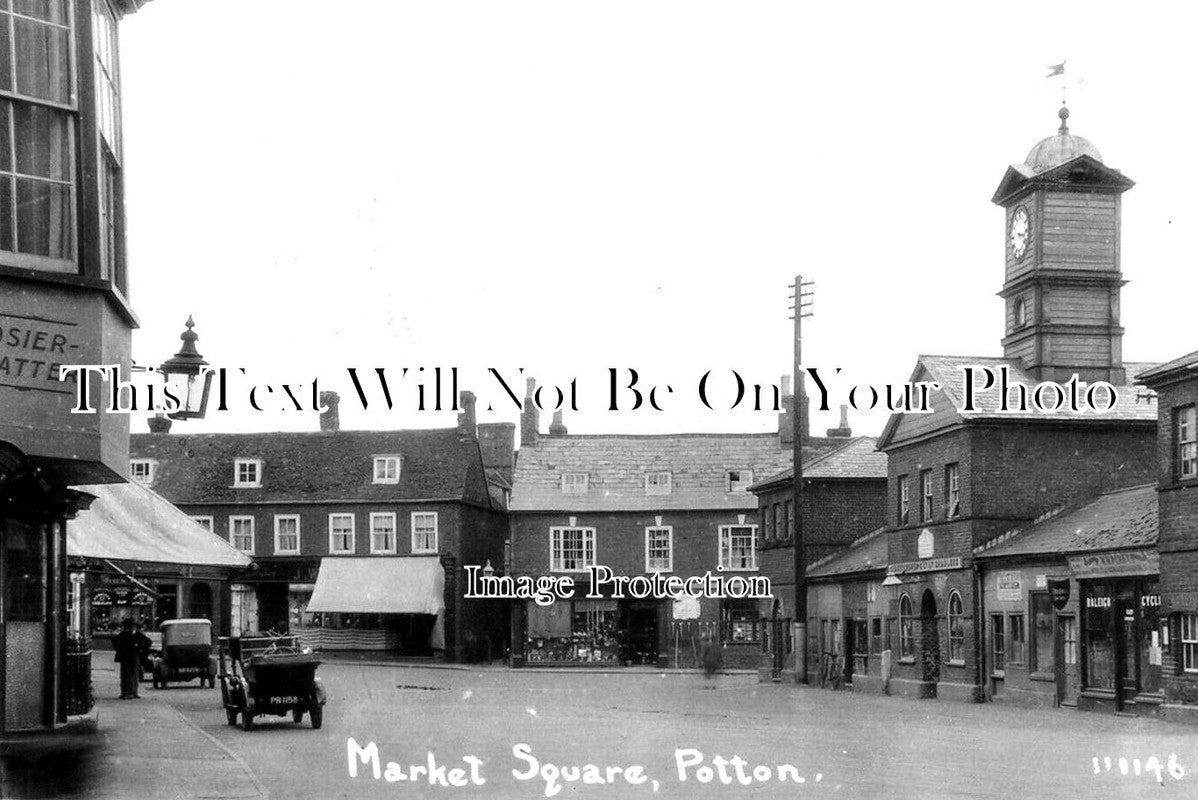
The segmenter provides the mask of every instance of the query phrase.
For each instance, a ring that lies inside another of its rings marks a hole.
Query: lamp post
[[[212,372],[202,373],[207,363],[198,352],[195,345],[199,337],[194,331],[194,321],[189,314],[184,332],[180,335],[183,345],[177,353],[161,365],[160,370],[165,376],[167,386],[180,403],[179,410],[168,415],[171,419],[182,420],[204,418],[213,376]]]

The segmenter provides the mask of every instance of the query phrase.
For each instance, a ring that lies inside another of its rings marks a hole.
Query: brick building
[[[1157,392],[1158,400],[1157,478],[1159,491],[1159,542],[1161,614],[1168,622],[1162,669],[1166,717],[1198,722],[1198,433],[1195,410],[1198,406],[1198,353],[1194,352],[1148,371],[1141,376],[1142,382]]]
[[[588,599],[588,566],[604,565],[620,576],[758,575],[760,529],[756,498],[748,489],[758,477],[776,474],[789,464],[794,449],[789,416],[782,414],[779,434],[569,435],[558,413],[546,437],[539,434],[536,408],[528,401],[522,419],[522,437],[512,490],[510,575],[517,577],[568,575],[575,579],[575,598],[545,605],[519,600],[512,606],[512,653],[517,661],[531,664],[596,662],[694,666],[704,635],[718,636],[725,644],[725,665],[757,668],[762,648],[760,621],[768,601],[705,597],[690,601],[604,597]],[[811,457],[843,444],[843,440],[812,438],[804,446]]]
[[[1122,276],[1119,253],[1121,196],[1133,182],[1104,163],[1093,144],[1069,132],[1064,107],[1058,133],[1037,143],[1023,163],[1009,167],[992,201],[1004,208],[1006,221],[1003,355],[999,357],[920,356],[911,379],[939,384],[931,394],[931,414],[892,414],[878,445],[889,457],[887,592],[899,640],[890,685],[891,691],[915,696],[981,700],[987,691],[987,664],[993,664],[995,633],[982,615],[974,562],[975,549],[1044,513],[1116,489],[1144,484],[1156,479],[1156,407],[1150,394],[1134,386],[1135,376],[1151,365],[1124,363],[1119,315]],[[1043,408],[1035,407],[1035,389],[1043,382],[1067,383],[1077,374],[1082,396],[1100,380],[1110,385],[1090,395],[1104,410],[1070,409],[1067,388],[1062,408],[1051,384],[1039,395]],[[1028,408],[1022,411],[1023,392],[1027,392]],[[1009,642],[1011,630],[999,633]]]
[[[476,425],[473,395],[464,391],[458,427],[445,429],[382,431],[340,431],[335,394],[322,397],[331,410],[322,415],[320,432],[175,435],[163,432],[132,436],[130,472],[255,561],[249,579],[233,587],[232,629],[290,631],[320,649],[378,649],[413,655],[437,655],[449,660],[473,660],[499,651],[507,622],[499,602],[463,599],[464,566],[502,563],[507,526],[502,477],[511,467],[514,425]]]
[[[812,457],[803,467],[803,485],[800,502],[805,561],[810,567],[843,549],[864,534],[885,525],[887,467],[887,456],[876,449],[876,437],[854,436],[843,417],[841,427],[827,431],[833,447]],[[788,638],[793,615],[794,579],[794,557],[793,468],[789,468],[749,488],[758,496],[760,529],[759,568],[771,579],[776,603],[765,611],[768,617],[781,621],[778,635]],[[825,602],[819,615],[813,610],[814,590],[809,590],[807,667],[809,674],[819,671],[821,653],[844,649],[841,622],[836,622],[835,646],[824,647],[819,635],[820,619],[829,619],[830,611]],[[781,668],[783,680],[793,679],[794,668],[791,643],[786,641],[779,665],[770,664],[771,675],[777,665]],[[855,619],[855,611],[838,607],[835,618]],[[826,601],[829,589],[822,596]]]

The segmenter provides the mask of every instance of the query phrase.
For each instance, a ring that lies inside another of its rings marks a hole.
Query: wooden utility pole
[[[795,391],[792,420],[793,430],[793,481],[792,486],[794,578],[794,642],[796,683],[807,683],[807,600],[806,559],[803,531],[803,518],[801,502],[803,476],[802,465],[802,451],[806,428],[806,407],[802,367],[801,344],[802,319],[812,315],[813,293],[813,282],[804,282],[801,275],[796,275],[793,286],[794,356],[793,366]]]

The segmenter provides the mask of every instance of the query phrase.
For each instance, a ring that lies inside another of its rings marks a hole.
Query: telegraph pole
[[[801,275],[796,275],[792,289],[794,333],[794,376],[795,394],[792,420],[793,430],[793,470],[792,499],[794,535],[793,544],[794,568],[794,642],[796,683],[807,683],[806,657],[807,641],[807,598],[806,559],[802,521],[801,502],[803,475],[802,468],[802,449],[807,413],[803,380],[801,348],[802,318],[811,317],[814,293],[812,281],[804,282]]]

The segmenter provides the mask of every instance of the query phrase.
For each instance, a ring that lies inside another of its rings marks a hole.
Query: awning
[[[247,567],[252,559],[235,549],[225,540],[207,530],[154,491],[134,481],[129,482],[75,487],[97,497],[90,508],[67,522],[67,551],[70,556],[98,559],[237,568]]]
[[[437,556],[423,557],[328,557],[322,559],[314,591],[307,607],[308,612],[371,613],[394,614],[400,613],[441,614],[444,609],[444,571]]]

